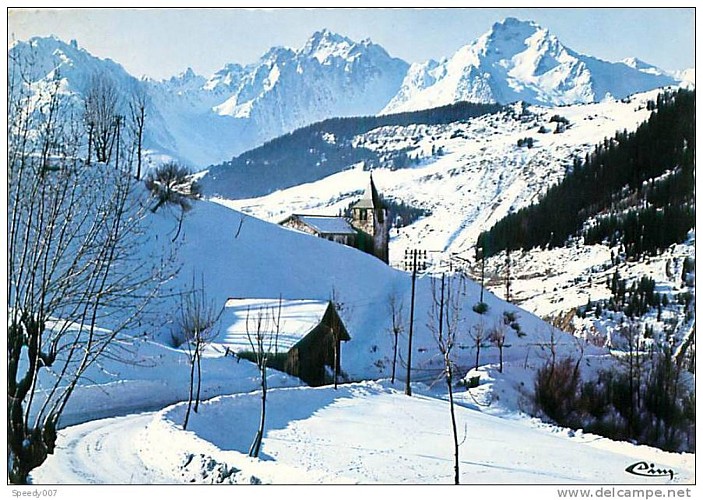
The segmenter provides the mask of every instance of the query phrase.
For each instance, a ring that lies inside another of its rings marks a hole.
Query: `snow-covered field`
[[[334,387],[309,388],[287,375],[270,372],[267,422],[260,459],[251,459],[246,455],[258,422],[260,398],[256,369],[251,363],[224,355],[224,345],[214,342],[205,353],[203,373],[205,402],[184,432],[182,426],[189,368],[184,350],[168,347],[169,326],[160,331],[161,343],[136,339],[129,362],[106,361],[94,369],[78,389],[67,410],[54,455],[31,474],[35,485],[96,484],[171,484],[223,482],[281,484],[451,484],[453,463],[451,429],[445,384],[438,378],[442,365],[430,327],[431,275],[422,276],[417,283],[412,398],[404,395],[404,354],[408,337],[400,337],[399,381],[390,384],[391,335],[388,330],[387,296],[391,292],[408,305],[410,277],[352,249],[249,218],[229,209],[202,201],[186,216],[179,256],[184,267],[172,284],[176,289],[201,272],[208,291],[216,301],[236,296],[328,298],[334,289],[348,304],[345,322],[353,339],[343,346],[342,367],[348,382]],[[487,314],[479,315],[469,308],[478,300],[479,286],[471,281],[462,283],[464,320],[456,354],[461,373],[468,373],[476,357],[467,333],[481,324],[487,329],[503,319],[503,312],[516,313],[522,334],[509,327],[504,374],[497,372],[498,349],[483,347],[478,372],[482,384],[473,389],[456,388],[462,483],[499,485],[600,484],[680,485],[695,482],[694,455],[670,453],[551,426],[526,416],[534,371],[544,363],[552,329],[536,317],[486,292]],[[642,460],[673,472],[673,476],[650,478],[630,474],[624,470]],[[556,332],[560,355],[576,354],[580,346],[575,338]],[[606,352],[586,345],[587,361],[598,367]],[[157,225],[169,236],[175,223],[165,214]],[[160,304],[164,312],[174,305]]]
[[[437,392],[416,384],[413,397],[405,396],[399,383],[393,386],[387,381],[348,384],[338,387],[276,389],[269,393],[267,431],[259,461],[245,455],[257,425],[259,398],[255,392],[218,397],[205,403],[187,432],[181,431],[184,403],[156,412],[92,422],[68,429],[61,438],[61,450],[33,475],[36,483],[89,482],[124,484],[211,482],[294,484],[451,484],[453,480],[453,450],[448,405]],[[628,484],[673,485],[689,484],[695,479],[693,455],[667,453],[651,448],[613,442],[596,436],[555,428],[524,417],[506,418],[482,411],[468,393],[460,393],[457,420],[461,438],[460,465],[462,484]],[[675,471],[673,478],[639,478],[624,469],[641,460]]]

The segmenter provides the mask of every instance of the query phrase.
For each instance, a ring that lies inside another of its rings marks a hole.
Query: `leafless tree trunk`
[[[120,100],[120,94],[116,84],[106,75],[98,73],[92,77],[85,101],[84,119],[91,132],[90,136],[97,161],[105,164],[109,163],[116,136],[117,118],[119,114]]]
[[[393,336],[393,353],[392,364],[391,383],[395,382],[396,369],[398,353],[398,346],[399,338],[404,329],[402,318],[403,318],[403,305],[394,294],[389,297],[388,307],[391,317],[391,333]]]
[[[503,350],[506,346],[505,342],[506,340],[505,325],[503,321],[498,321],[489,335],[489,341],[499,349],[499,372],[502,373],[503,371]]]
[[[480,365],[480,351],[483,346],[486,339],[486,334],[482,319],[478,323],[474,324],[472,328],[472,332],[470,336],[473,342],[474,347],[476,351],[475,366],[473,367],[477,370]]]
[[[197,288],[194,278],[190,289],[181,296],[179,329],[187,346],[190,364],[189,397],[183,428],[186,429],[189,421],[191,407],[196,414],[198,412],[201,392],[202,373],[201,366],[202,352],[206,346],[217,334],[216,326],[224,308],[218,308],[214,303],[207,300],[204,285],[204,280],[201,275],[201,282]]]
[[[60,75],[55,71],[55,80],[41,86],[33,85],[35,68],[30,57],[21,60],[10,57],[8,71],[8,228],[7,251],[8,287],[8,476],[11,483],[26,483],[31,470],[42,464],[55,447],[57,424],[70,398],[86,370],[101,357],[111,354],[120,338],[128,339],[143,319],[150,303],[167,277],[166,265],[147,253],[149,237],[144,230],[147,215],[145,193],[129,174],[132,166],[123,160],[113,170],[88,165],[83,156],[87,150],[86,129],[80,110],[65,99],[60,91]]]
[[[636,326],[629,322],[625,322],[618,331],[627,342],[627,353],[626,360],[628,372],[629,397],[628,414],[628,430],[632,438],[635,434],[634,424],[635,422],[635,412],[639,410],[640,378],[639,367],[640,369],[639,342],[639,332]]]
[[[511,267],[510,248],[509,244],[506,248],[506,299],[505,297],[506,302],[511,302],[511,291],[510,293],[511,285]]]
[[[556,366],[556,362],[558,351],[559,342],[558,337],[558,332],[555,326],[550,324],[549,329],[550,335],[548,343],[549,356],[550,362],[550,378],[553,377]]]
[[[135,138],[136,156],[136,171],[135,176],[137,180],[141,179],[142,171],[143,149],[143,142],[147,111],[149,100],[146,89],[142,86],[135,91],[129,105],[132,131]],[[146,83],[140,82],[143,86]]]
[[[277,344],[281,326],[280,321],[282,302],[279,298],[279,303],[277,311],[263,309],[257,310],[253,318],[247,310],[246,327],[247,337],[260,373],[261,391],[261,408],[259,425],[253,441],[249,450],[249,457],[258,457],[261,447],[265,428],[267,396],[267,364],[270,355],[274,352],[274,348]]]
[[[438,297],[435,281],[433,279],[432,288],[433,301],[430,311],[430,321],[428,325],[433,334],[444,363],[444,377],[448,391],[451,423],[453,438],[454,470],[454,484],[460,484],[459,442],[453,394],[453,383],[454,363],[452,359],[452,351],[455,345],[460,315],[460,305],[459,296],[452,287],[452,279],[447,280],[442,274],[440,292]]]

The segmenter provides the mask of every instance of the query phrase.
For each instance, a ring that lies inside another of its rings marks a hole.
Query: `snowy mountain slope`
[[[436,126],[416,125],[377,128],[354,139],[355,143],[377,152],[388,153],[402,151],[415,160],[406,168],[385,168],[373,170],[374,180],[382,196],[430,211],[430,215],[392,234],[391,260],[398,264],[406,248],[418,246],[444,256],[459,253],[467,258],[473,255],[473,247],[480,232],[494,223],[511,210],[516,210],[533,202],[551,185],[559,181],[576,157],[583,158],[596,144],[620,130],[632,130],[649,117],[645,102],[657,95],[654,91],[620,101],[549,108],[517,104],[507,111]],[[221,203],[270,221],[278,221],[291,213],[316,212],[334,215],[351,202],[363,188],[369,173],[358,166],[314,182],[279,191],[263,197],[239,200],[216,200]],[[555,133],[558,123],[552,120],[558,115],[569,123],[563,132]],[[517,144],[527,138],[532,139],[532,147]]]
[[[330,300],[334,295],[341,304],[341,316],[352,339],[342,347],[343,369],[350,379],[356,380],[388,375],[387,360],[392,339],[389,330],[388,303],[392,294],[409,308],[411,287],[409,274],[390,268],[376,258],[354,249],[265,222],[210,202],[197,202],[192,211],[186,214],[182,230],[182,243],[178,250],[179,272],[168,286],[173,292],[182,291],[189,286],[194,276],[203,279],[209,300],[222,305],[229,297],[252,298],[277,298]],[[480,295],[480,285],[468,281],[462,284],[462,309],[466,316],[464,330],[469,331],[477,321],[485,324],[487,329],[497,321],[502,321],[503,311],[513,311],[519,316],[522,329],[529,336],[519,337],[513,332],[515,344],[543,342],[550,329],[541,320],[488,294],[483,300],[490,306],[487,315],[479,315],[471,310]],[[416,345],[418,352],[413,357],[418,367],[426,367],[430,375],[439,368],[432,336],[425,323],[432,299],[432,276],[423,276],[417,280],[416,303]],[[161,223],[162,237],[168,237],[177,225],[176,220],[163,213]],[[158,338],[168,343],[173,324],[160,328]],[[158,306],[164,311],[176,310],[178,304],[173,299]],[[462,364],[468,364],[468,353]]]
[[[346,379],[359,380],[390,376],[392,341],[388,308],[391,295],[409,311],[411,285],[409,274],[387,267],[380,260],[351,248],[261,221],[213,203],[201,201],[185,216],[174,265],[178,271],[161,291],[161,299],[153,304],[149,315],[156,323],[143,322],[133,341],[120,343],[106,360],[91,367],[66,410],[63,425],[85,421],[91,417],[119,415],[139,409],[148,410],[184,398],[188,369],[184,352],[168,348],[178,336],[179,294],[191,289],[193,281],[203,282],[207,301],[222,306],[229,297],[278,298],[330,300],[333,296],[342,304],[340,313],[352,339],[342,348],[342,368]],[[477,323],[487,330],[502,321],[505,310],[516,316],[521,331],[510,329],[508,336],[515,345],[540,345],[547,342],[552,329],[536,317],[487,293],[484,299],[490,309],[482,316],[471,310],[480,295],[479,284],[467,281],[452,285],[462,293],[461,308],[463,312],[462,331],[469,332]],[[433,276],[423,275],[417,281],[413,366],[417,371],[413,378],[432,379],[442,370],[431,331],[427,325],[432,297]],[[153,215],[147,231],[155,237],[140,249],[143,258],[170,258],[168,243],[177,232],[178,222],[174,214],[160,211]],[[225,346],[216,341],[210,351],[207,371],[213,378],[206,385],[205,394],[214,395],[240,390],[239,382],[228,380],[227,372],[236,364],[232,357],[225,359]],[[467,347],[459,353],[458,365],[467,367],[472,359],[471,349]],[[568,351],[577,348],[572,338],[565,334],[560,341]],[[250,368],[240,376],[245,387],[253,377]],[[497,353],[486,351],[485,361],[497,360]],[[287,385],[288,376],[271,385]]]
[[[609,96],[620,99],[630,94],[677,83],[674,78],[648,64],[631,60],[625,63],[613,63],[582,55],[567,48],[551,33],[533,22],[508,18],[494,24],[492,28],[474,42],[461,48],[452,56],[444,61],[413,65],[405,79],[399,92],[384,109],[383,113],[431,108],[460,100],[508,103],[520,100],[535,104],[552,105],[598,102]]]
[[[392,265],[402,268],[404,251],[409,248],[427,249],[436,264],[453,259],[455,265],[469,263],[469,270],[476,281],[481,278],[480,265],[474,261],[476,240],[480,232],[489,228],[508,213],[534,203],[548,187],[561,179],[576,157],[582,158],[606,137],[612,137],[616,131],[633,130],[650,116],[645,103],[657,96],[657,90],[623,100],[552,108],[517,105],[509,111],[446,125],[430,126],[383,127],[354,138],[356,143],[382,154],[404,151],[415,160],[406,168],[374,169],[374,179],[383,197],[426,210],[431,213],[410,225],[392,230],[390,252]],[[512,254],[512,300],[541,317],[572,318],[574,309],[586,305],[590,300],[607,299],[610,295],[607,285],[612,269],[610,249],[600,245],[584,247],[576,245],[568,248],[539,249]],[[279,191],[263,197],[239,200],[220,199],[216,201],[272,221],[279,221],[291,213],[323,213],[334,215],[345,209],[363,189],[369,173],[358,166],[315,182]],[[664,266],[681,266],[686,257],[692,258],[695,251],[695,235],[688,244],[675,247],[626,274],[629,282],[644,276],[657,277],[658,287],[675,295],[686,291],[676,281],[662,275]],[[488,260],[486,268],[487,286],[501,297],[505,297],[505,253]],[[684,322],[677,327],[676,339],[684,336],[688,324]],[[554,133],[561,125],[552,119],[558,116],[567,124],[561,133]],[[591,323],[578,323],[577,330],[590,331]],[[612,328],[604,325],[601,329],[605,335]],[[678,277],[680,270],[670,272]]]
[[[75,39],[67,43],[55,37],[35,37],[25,42],[17,41],[10,46],[8,57],[8,63],[12,68],[21,66],[21,70],[26,73],[25,77],[32,82],[59,77],[62,81],[62,90],[80,95],[85,95],[89,89],[94,76],[101,73],[107,78],[111,79],[127,94],[137,86],[137,80],[126,72],[122,66],[110,59],[100,59],[92,55],[87,51],[79,46]]]

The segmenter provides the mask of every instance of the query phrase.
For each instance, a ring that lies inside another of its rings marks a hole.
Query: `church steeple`
[[[353,205],[352,209],[383,209],[385,207],[374,183],[372,173],[369,176],[369,182],[363,197],[357,203]]]
[[[389,219],[388,210],[378,192],[373,180],[372,173],[369,176],[369,182],[363,197],[356,203],[352,207],[353,218],[351,222],[354,227],[370,239],[369,244],[363,243],[365,251],[369,251],[385,262],[388,262]],[[366,241],[362,236],[361,241]]]

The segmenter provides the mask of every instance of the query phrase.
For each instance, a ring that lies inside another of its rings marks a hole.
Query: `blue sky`
[[[100,57],[108,57],[123,65],[132,75],[166,79],[190,66],[198,73],[209,75],[229,62],[244,64],[254,62],[271,46],[301,47],[314,31],[326,28],[359,41],[367,37],[381,45],[392,55],[411,63],[449,56],[490,29],[493,23],[510,16],[533,21],[548,29],[572,50],[614,62],[632,56],[668,70],[678,70],[695,66],[695,9],[691,7],[675,8],[459,8],[438,9],[426,8],[346,9],[317,7],[313,9],[296,8],[267,10],[171,8],[151,9],[83,9],[11,9],[8,15],[8,41],[52,34],[65,40],[76,39],[83,48]]]

